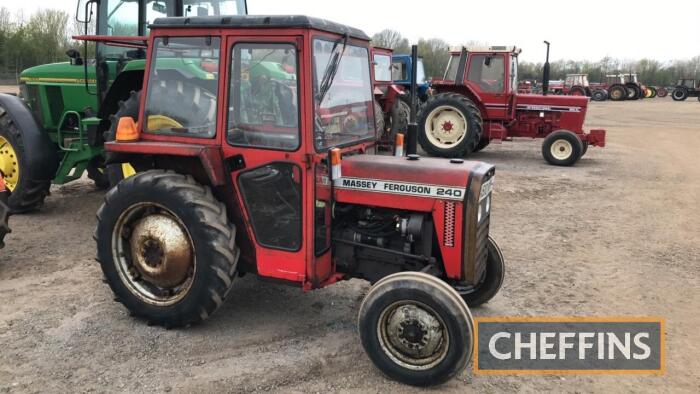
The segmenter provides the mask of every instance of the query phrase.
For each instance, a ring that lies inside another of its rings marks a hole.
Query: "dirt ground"
[[[474,157],[498,166],[491,231],[502,247],[508,270],[503,291],[484,307],[472,310],[476,316],[608,316],[612,315],[661,316],[667,318],[667,373],[663,376],[630,375],[534,376],[472,376],[470,369],[438,389],[451,392],[696,392],[700,391],[700,278],[700,103],[695,99],[677,103],[665,98],[631,102],[591,103],[587,128],[607,128],[609,145],[605,149],[592,148],[575,168],[547,166],[540,156],[540,141],[518,141],[492,146]],[[165,330],[131,318],[120,304],[115,303],[96,263],[92,232],[103,193],[94,191],[90,183],[82,181],[54,188],[42,212],[12,218],[13,233],[6,238],[7,247],[0,252],[0,392],[171,392],[238,392],[261,391],[290,392],[400,392],[419,391],[385,379],[372,365],[362,350],[356,328],[357,309],[368,284],[355,280],[305,294],[295,288],[265,284],[250,276],[237,280],[226,304],[204,324],[189,329]]]

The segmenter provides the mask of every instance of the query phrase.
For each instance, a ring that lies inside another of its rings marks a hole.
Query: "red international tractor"
[[[377,121],[378,139],[378,148],[386,150],[394,146],[396,134],[407,130],[410,107],[408,95],[403,87],[394,83],[392,75],[393,67],[392,57],[393,53],[392,49],[377,47],[371,47],[373,91],[375,102],[375,117]]]
[[[446,157],[463,157],[483,149],[492,141],[499,142],[517,137],[543,138],[542,154],[549,164],[567,166],[575,164],[586,152],[589,145],[604,147],[605,143],[605,130],[595,130],[585,133],[583,128],[588,102],[587,97],[517,94],[517,57],[520,51],[514,47],[492,46],[453,49],[443,80],[433,80],[432,87],[436,93],[421,109],[418,122],[418,138],[423,149],[431,155]],[[548,91],[548,62],[546,62],[543,91]]]
[[[494,166],[479,162],[430,158],[375,155],[376,134],[369,38],[362,31],[324,20],[301,16],[233,16],[155,19],[145,45],[147,64],[141,93],[134,93],[112,120],[116,141],[105,144],[108,163],[132,163],[140,170],[110,190],[98,212],[95,234],[98,261],[116,298],[135,316],[165,327],[187,326],[209,318],[223,303],[238,277],[247,273],[309,291],[352,278],[364,279],[373,284],[359,308],[360,341],[374,364],[389,377],[412,385],[432,385],[444,382],[466,367],[473,352],[473,323],[468,307],[486,302],[497,293],[504,279],[504,258],[489,232]],[[212,72],[202,77],[182,72],[181,64],[205,64]],[[181,95],[195,96],[194,100],[180,100]]]
[[[593,101],[605,101],[608,97],[608,92],[604,89],[590,84],[588,80],[588,74],[567,74],[563,86],[561,93],[565,95],[582,96],[590,97]]]

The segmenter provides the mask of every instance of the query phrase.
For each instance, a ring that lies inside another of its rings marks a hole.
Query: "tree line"
[[[567,74],[588,74],[589,82],[599,82],[604,80],[605,75],[618,74],[637,73],[640,82],[650,85],[665,86],[674,85],[679,78],[689,78],[700,79],[700,54],[690,59],[684,60],[679,59],[668,62],[662,62],[652,59],[624,60],[606,57],[598,61],[578,60],[559,60],[550,62],[550,80],[564,80]],[[419,55],[423,58],[424,65],[427,76],[432,77],[443,77],[449,56],[449,46],[446,41],[434,38],[430,39],[421,39],[417,42]],[[371,36],[374,45],[392,49],[397,54],[410,54],[410,41],[395,30],[386,29]],[[542,80],[543,63],[521,61],[518,68],[518,76],[520,80]],[[465,46],[479,45],[483,46],[488,44],[481,42],[470,41],[461,44]]]
[[[12,14],[6,7],[0,7],[0,82],[15,83],[22,70],[36,65],[67,60],[65,53],[69,48],[82,48],[81,44],[74,41],[71,37],[83,33],[84,25],[63,10],[46,9],[36,12],[26,19],[22,13]],[[551,63],[551,79],[564,79],[567,73],[587,73],[591,82],[601,81],[606,74],[612,74],[636,72],[641,82],[652,85],[673,85],[678,78],[691,78],[700,79],[700,55],[687,60],[675,60],[664,63],[651,59],[643,59],[635,61],[625,61],[608,57],[596,62],[590,61],[558,60]],[[438,38],[421,39],[417,42],[419,54],[423,59],[427,77],[442,77],[449,58],[448,42]],[[410,42],[396,30],[385,29],[372,37],[373,44],[391,49],[398,54],[410,54]],[[542,75],[542,63],[528,62],[519,62],[519,79],[540,80]],[[466,46],[487,44],[482,42],[470,41],[461,43]]]

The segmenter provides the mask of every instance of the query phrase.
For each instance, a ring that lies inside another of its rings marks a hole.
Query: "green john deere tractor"
[[[129,165],[106,166],[102,151],[104,141],[113,138],[115,126],[112,121],[120,111],[132,111],[137,105],[144,74],[146,53],[144,44],[149,25],[155,18],[169,16],[241,15],[247,13],[246,0],[78,0],[76,18],[87,27],[94,20],[98,36],[110,36],[110,40],[97,42],[90,52],[94,52],[94,59],[88,57],[88,44],[84,46],[83,53],[73,49],[67,52],[70,61],[36,66],[23,71],[20,76],[20,96],[0,94],[0,170],[11,193],[7,202],[13,212],[18,213],[37,209],[41,207],[52,183],[62,184],[81,178],[85,172],[99,188],[106,188],[133,170]],[[217,68],[202,62],[188,61],[186,57],[181,56],[172,58],[172,69],[192,80],[205,81],[215,79],[211,70]],[[148,119],[152,121],[175,122],[171,119]],[[182,90],[182,86],[168,87],[164,81],[164,88]],[[133,41],[133,37],[143,37],[142,41]],[[189,98],[200,98],[191,94]],[[211,57],[218,58],[218,52]]]

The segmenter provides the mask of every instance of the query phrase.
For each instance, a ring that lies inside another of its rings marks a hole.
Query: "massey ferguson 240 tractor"
[[[443,80],[433,80],[432,87],[435,93],[421,109],[418,122],[418,137],[422,148],[431,155],[446,157],[463,157],[486,147],[492,141],[499,142],[517,137],[543,138],[542,154],[548,163],[555,165],[570,166],[576,163],[586,152],[589,145],[603,147],[605,143],[605,130],[595,130],[585,133],[583,128],[588,102],[587,97],[518,94],[517,59],[520,50],[514,47],[492,46],[490,47],[454,48]],[[549,77],[545,74],[543,81],[545,93]]]
[[[206,319],[221,306],[239,274],[250,273],[308,290],[319,289],[344,279],[361,278],[374,284],[359,308],[359,328],[361,343],[375,365],[388,376],[410,385],[441,384],[465,368],[472,355],[473,325],[468,307],[486,302],[498,292],[504,278],[504,258],[489,232],[494,166],[479,162],[372,154],[376,140],[369,38],[361,31],[340,24],[303,16],[235,16],[155,19],[144,49],[148,56],[142,91],[132,95],[115,119],[115,142],[105,143],[108,163],[132,162],[142,170],[110,189],[97,215],[96,240],[98,260],[115,296],[133,315],[166,327],[186,326]],[[189,73],[180,64],[206,64],[209,74]],[[275,65],[285,73],[265,71]],[[127,45],[125,38],[111,44]]]

